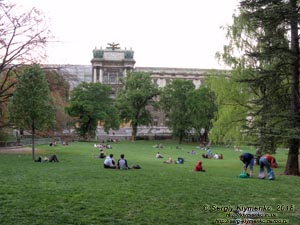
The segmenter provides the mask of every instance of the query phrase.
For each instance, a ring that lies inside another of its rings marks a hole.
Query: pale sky
[[[215,58],[215,53],[221,50],[226,42],[225,33],[220,27],[232,23],[232,16],[238,4],[238,0],[87,0],[83,1],[55,0],[10,0],[15,3],[31,7],[35,6],[42,11],[49,20],[49,27],[58,42],[48,46],[47,52],[49,64],[76,64],[89,65],[92,58],[92,51],[95,47],[104,49],[108,43],[119,43],[120,47],[134,50],[134,57],[136,61],[135,67],[167,67],[213,69],[223,69],[225,65],[220,65]]]

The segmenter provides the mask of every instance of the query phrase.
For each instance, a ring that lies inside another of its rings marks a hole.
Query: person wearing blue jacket
[[[249,165],[250,171],[250,177],[254,176],[253,175],[254,159],[254,155],[253,155],[250,153],[244,152],[246,153],[244,153],[238,157],[240,158],[240,159],[243,163],[243,170],[246,174],[246,172]]]

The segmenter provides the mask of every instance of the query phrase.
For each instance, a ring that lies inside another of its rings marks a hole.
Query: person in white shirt
[[[158,152],[157,151],[156,158],[160,159],[158,158],[163,158],[163,156]]]
[[[216,159],[219,159],[219,155],[217,153],[213,155],[215,156],[212,158]]]
[[[104,168],[106,168],[115,169],[116,167],[115,162],[113,158],[113,154],[110,154],[109,157],[108,155],[104,161]]]

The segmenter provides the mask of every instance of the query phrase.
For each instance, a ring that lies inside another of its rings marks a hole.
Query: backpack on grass
[[[240,173],[239,177],[242,178],[249,178],[249,174],[248,174],[244,172]]]

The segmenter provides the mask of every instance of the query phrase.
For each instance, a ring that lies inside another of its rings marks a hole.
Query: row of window
[[[123,73],[115,72],[106,72],[106,70],[103,74],[102,83],[107,84],[121,84],[120,79],[123,78]],[[169,78],[168,78],[166,79],[165,80],[165,85],[167,85],[173,80]],[[153,81],[154,84],[160,85],[159,82],[160,81],[156,78],[154,78]],[[96,79],[98,81],[100,81],[100,75],[97,70]]]

